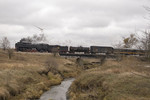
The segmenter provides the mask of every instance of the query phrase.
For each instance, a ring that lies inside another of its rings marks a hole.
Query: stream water
[[[39,100],[67,100],[66,95],[67,92],[70,86],[74,80],[74,78],[69,78],[71,79],[66,79],[63,81],[62,82],[60,85],[54,86],[48,91],[43,94],[40,98]]]

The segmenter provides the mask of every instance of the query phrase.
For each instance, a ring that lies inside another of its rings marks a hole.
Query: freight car
[[[112,54],[114,49],[113,48],[113,47],[99,46],[91,46],[90,49],[91,54]]]
[[[68,53],[68,46],[59,46],[59,53],[63,54]]]
[[[114,54],[128,55],[135,55],[144,56],[146,52],[144,51],[146,50],[141,50],[135,49],[125,48],[121,49],[115,48],[114,50]]]
[[[47,52],[51,53],[54,52],[58,52],[60,47],[59,45],[48,45]]]
[[[78,52],[86,54],[90,53],[90,48],[88,47],[81,47],[83,46],[77,47],[73,47],[71,46],[69,51],[71,52],[69,53],[74,53]]]

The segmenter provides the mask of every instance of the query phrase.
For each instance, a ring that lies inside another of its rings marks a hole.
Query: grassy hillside
[[[70,89],[69,94],[70,100],[150,100],[150,64],[145,62],[143,62],[136,58],[132,57],[126,57],[121,61],[119,62],[110,60],[106,61],[103,65],[98,68],[95,68],[87,70],[79,76],[77,78],[72,85]]]
[[[4,51],[0,50],[0,100],[17,100],[32,99],[36,99],[44,92],[42,91],[48,90],[50,86],[57,84],[60,84],[63,79],[65,78],[72,77],[76,76],[78,71],[76,68],[74,61],[73,61],[59,57],[53,57],[51,54],[47,53],[21,53],[14,52],[14,54],[12,57],[12,59],[8,59],[8,56],[6,51]]]

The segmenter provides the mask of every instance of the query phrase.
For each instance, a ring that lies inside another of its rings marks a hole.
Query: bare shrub
[[[46,66],[46,70],[49,72],[50,71],[55,74],[59,73],[58,72],[58,64],[56,60],[57,59],[51,58],[50,58],[45,62]]]
[[[106,56],[104,56],[100,58],[101,65],[103,65],[106,59]]]
[[[7,51],[8,55],[8,58],[11,59],[14,54],[14,51],[12,49],[8,49]]]
[[[79,66],[83,66],[84,64],[83,60],[81,58],[77,58],[76,60],[76,64]]]

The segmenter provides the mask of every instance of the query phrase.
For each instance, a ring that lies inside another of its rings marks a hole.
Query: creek
[[[52,86],[50,90],[42,94],[39,100],[67,100],[67,92],[70,86],[74,80],[74,78],[69,78],[71,79],[65,79],[65,80],[61,82],[61,84],[56,86]]]

